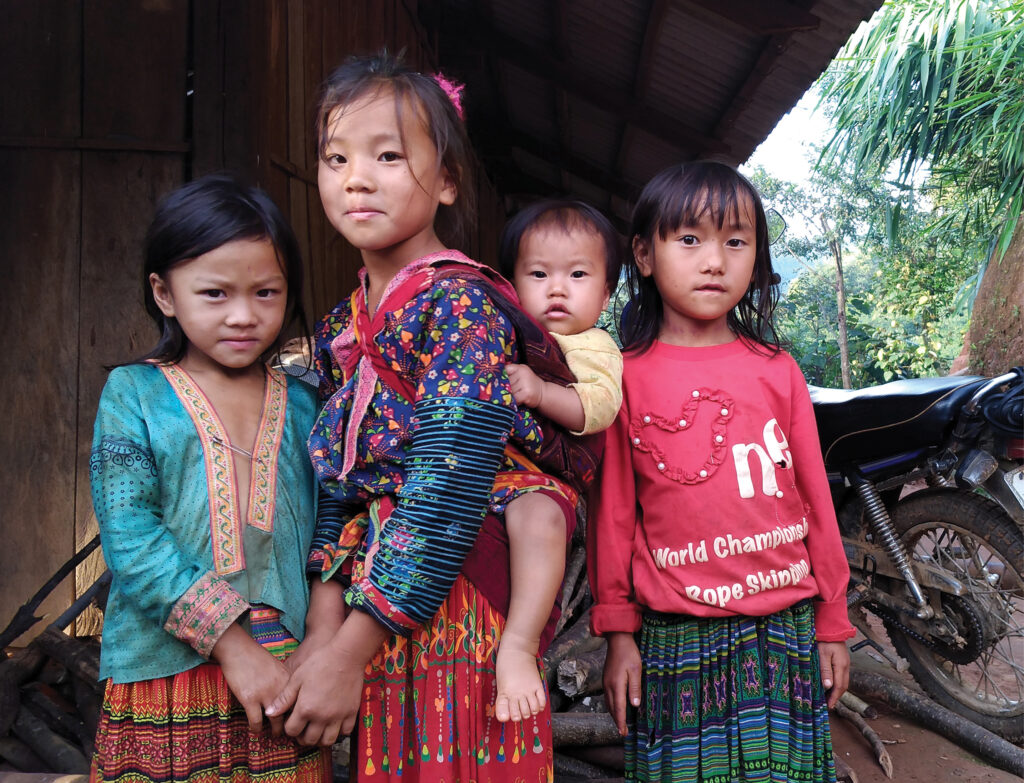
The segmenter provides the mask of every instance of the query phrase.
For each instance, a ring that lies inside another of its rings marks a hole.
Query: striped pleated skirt
[[[206,663],[175,675],[130,683],[107,682],[90,775],[90,783],[160,783],[178,781],[193,783],[239,783],[256,780],[266,783],[326,783],[332,780],[330,749],[302,747],[288,737],[275,738],[267,731],[251,735],[244,710],[229,690],[219,665]],[[278,657],[286,658],[298,645],[280,625],[276,609],[254,608],[250,614],[252,636]]]
[[[832,783],[835,779],[826,697],[821,682],[812,604],[806,601],[766,617],[699,618],[686,616],[649,614],[644,617],[639,647],[643,663],[641,703],[625,747],[626,779],[641,781],[697,781],[704,783],[789,783],[793,781]]]

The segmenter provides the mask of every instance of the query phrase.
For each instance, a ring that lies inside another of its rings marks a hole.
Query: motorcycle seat
[[[942,443],[950,432],[958,412],[986,378],[973,376],[901,380],[858,390],[831,389],[811,386],[810,390],[823,454],[827,466],[850,462],[861,462]]]

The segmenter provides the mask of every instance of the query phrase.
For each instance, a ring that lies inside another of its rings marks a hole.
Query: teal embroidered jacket
[[[227,434],[209,402],[188,374],[178,367],[137,364],[113,369],[103,390],[96,419],[90,466],[92,499],[99,524],[103,554],[113,578],[104,621],[100,677],[128,683],[175,674],[205,662],[220,635],[256,602],[279,609],[283,626],[301,641],[308,603],[305,561],[315,523],[315,483],[305,443],[317,415],[316,395],[312,387],[277,370],[268,370],[263,411],[251,464],[250,492],[247,519],[241,520],[238,486]]]

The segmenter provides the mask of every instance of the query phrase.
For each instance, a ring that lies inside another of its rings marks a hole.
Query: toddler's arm
[[[585,411],[579,395],[575,388],[571,386],[565,387],[540,379],[527,365],[510,363],[505,366],[513,395],[520,406],[533,408],[549,419],[573,432],[580,432],[585,428]]]

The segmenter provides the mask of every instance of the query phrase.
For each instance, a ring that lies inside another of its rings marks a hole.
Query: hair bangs
[[[720,229],[727,225],[736,229],[743,224],[744,213],[754,216],[754,195],[744,186],[744,182],[733,176],[724,176],[719,168],[682,168],[677,186],[667,190],[664,199],[659,202],[655,218],[658,234],[663,240],[671,233],[684,226],[695,226],[707,218]]]

